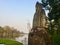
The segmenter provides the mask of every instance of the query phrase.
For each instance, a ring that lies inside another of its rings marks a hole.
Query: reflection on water
[[[16,41],[22,42],[23,44],[24,45],[28,45],[28,34],[26,34],[28,33],[24,34],[24,36],[17,38],[16,37]]]

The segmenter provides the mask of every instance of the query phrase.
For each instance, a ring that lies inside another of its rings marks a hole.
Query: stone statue
[[[46,24],[46,17],[45,12],[41,4],[42,3],[37,2],[36,5],[36,10],[33,20],[33,26],[30,32],[29,31],[28,40],[28,45],[51,45],[50,37],[49,36],[45,28]]]
[[[33,20],[33,28],[36,27],[45,27],[46,25],[46,17],[44,9],[41,8],[43,8],[41,3],[37,2],[36,5],[36,10]]]

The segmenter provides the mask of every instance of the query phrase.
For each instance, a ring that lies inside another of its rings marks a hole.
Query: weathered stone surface
[[[36,5],[36,11],[34,15],[33,22],[33,28],[36,27],[41,27],[39,26],[44,27],[46,26],[46,17],[44,9],[42,7],[41,3],[37,2]]]
[[[40,27],[39,28],[37,27],[35,28],[33,28],[29,34],[28,41],[28,45],[51,45],[50,38],[48,35],[48,34],[45,30],[44,28]]]
[[[46,17],[45,12],[42,8],[42,6],[38,1],[36,4],[36,10],[33,20],[33,25],[31,31],[29,32],[28,41],[28,45],[51,45],[50,39],[48,34],[45,29],[46,23]]]

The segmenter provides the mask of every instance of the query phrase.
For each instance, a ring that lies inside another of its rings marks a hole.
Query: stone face
[[[34,15],[33,22],[33,28],[36,27],[45,27],[46,25],[46,17],[44,9],[42,9],[42,5],[41,4],[37,2],[36,5],[36,11]]]

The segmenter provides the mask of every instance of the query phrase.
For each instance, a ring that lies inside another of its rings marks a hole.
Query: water
[[[0,44],[1,45],[6,45],[4,44]]]
[[[24,44],[22,45],[28,45],[28,34],[24,34],[24,36],[17,38],[16,37],[16,41],[18,41],[22,43]]]

